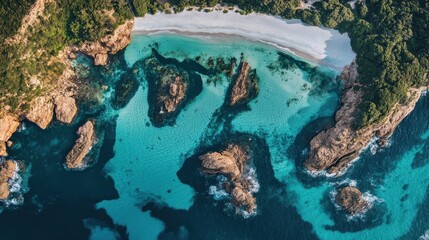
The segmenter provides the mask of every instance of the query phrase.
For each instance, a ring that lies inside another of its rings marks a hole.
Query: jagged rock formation
[[[74,51],[79,51],[88,55],[94,58],[95,65],[106,65],[108,62],[108,54],[114,54],[125,48],[129,44],[131,40],[131,32],[134,25],[134,20],[127,20],[125,23],[117,27],[113,33],[108,35],[104,37],[100,40],[95,42],[88,42],[83,44],[79,47],[73,48]]]
[[[19,120],[17,118],[7,115],[1,118],[0,119],[0,156],[7,156],[6,147],[6,143],[15,131],[16,131],[20,124]]]
[[[159,89],[157,97],[157,102],[163,105],[163,109],[168,113],[175,111],[178,105],[184,100],[187,87],[187,83],[184,81],[183,76],[178,75],[174,76],[168,75],[163,77],[160,83]]]
[[[0,166],[0,200],[3,200],[8,198],[10,193],[9,188],[9,181],[14,175],[17,169],[17,164],[13,161],[9,160],[5,160]]]
[[[85,156],[87,155],[90,149],[94,145],[95,139],[95,129],[94,125],[92,121],[88,121],[78,129],[77,133],[79,137],[76,141],[72,149],[66,157],[66,164],[67,168],[72,169],[78,169],[84,167],[85,162],[84,161]]]
[[[55,115],[57,120],[62,122],[65,123],[70,124],[78,111],[75,99],[71,97],[62,95],[63,94],[60,94],[55,97],[54,101],[55,107]]]
[[[36,124],[41,128],[46,129],[52,120],[53,116],[54,108],[54,104],[51,98],[46,96],[41,96],[43,97],[38,97],[34,99],[31,103],[31,107],[29,111],[26,115],[26,118],[30,121]]]
[[[410,89],[408,93],[408,100],[405,105],[398,104],[394,107],[390,114],[380,123],[373,124],[360,130],[355,130],[353,127],[358,106],[364,94],[353,86],[357,86],[356,79],[357,75],[356,66],[357,65],[353,64],[346,68],[341,77],[346,81],[345,88],[341,98],[341,107],[336,113],[335,118],[336,122],[335,126],[319,134],[310,141],[310,155],[304,164],[309,171],[313,172],[326,171],[330,173],[338,175],[344,172],[347,168],[351,161],[357,158],[363,148],[368,145],[373,138],[377,136],[379,145],[384,145],[384,144],[399,124],[414,108],[421,95],[422,89]]]
[[[224,189],[231,194],[231,202],[239,209],[243,209],[249,213],[252,213],[256,211],[256,200],[251,191],[252,184],[243,177],[251,160],[251,152],[245,147],[231,142],[226,149],[220,152],[210,152],[200,156],[202,173],[210,176],[220,174],[224,175],[228,180],[225,184]]]
[[[246,62],[242,62],[239,67],[238,74],[234,81],[230,92],[229,101],[229,105],[232,106],[246,104],[250,101],[257,96],[259,90],[258,85],[258,80],[256,74],[254,70],[252,71],[249,64]]]
[[[355,214],[361,213],[367,209],[368,205],[368,204],[365,199],[364,199],[360,190],[355,187],[349,186],[348,186],[340,189],[339,189],[337,194],[335,197],[336,202],[341,206],[343,210],[347,211],[348,213]]]

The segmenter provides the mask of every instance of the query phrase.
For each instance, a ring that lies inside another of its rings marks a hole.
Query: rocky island
[[[72,149],[66,157],[66,166],[68,169],[72,169],[76,170],[80,169],[84,169],[88,161],[85,161],[85,158],[92,147],[96,139],[94,123],[90,120],[80,127],[77,132],[78,138],[75,143]]]
[[[146,60],[143,64],[150,90],[149,99],[149,116],[154,125],[158,127],[174,123],[175,119],[182,109],[196,96],[201,92],[202,85],[202,81],[200,76],[189,70],[186,70],[181,67],[179,62],[171,60],[171,62],[161,56],[154,55],[156,56]],[[163,64],[160,60],[164,60],[165,64]]]
[[[254,182],[250,181],[246,176],[247,172],[249,171],[252,160],[252,154],[247,147],[234,143],[230,143],[227,148],[219,152],[210,152],[200,156],[201,164],[201,172],[208,176],[224,175],[227,179],[222,186],[226,192],[230,194],[231,198],[231,202],[238,210],[243,210],[250,214],[254,214],[256,211],[256,200],[252,193],[252,189],[254,186]]]
[[[228,102],[230,106],[245,105],[253,99],[257,97],[259,89],[258,82],[258,78],[256,74],[256,70],[251,68],[248,62],[243,61],[239,66],[237,75],[231,85],[229,97]]]
[[[351,214],[358,214],[363,212],[367,209],[368,205],[368,204],[365,199],[364,199],[360,190],[355,187],[351,186],[346,186],[348,187],[343,187],[339,189],[337,194],[335,198],[336,202],[342,207],[342,209]]]

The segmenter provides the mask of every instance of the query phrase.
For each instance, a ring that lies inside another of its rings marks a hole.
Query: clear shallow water
[[[0,239],[29,239],[36,232],[48,239],[265,239],[417,239],[429,230],[429,98],[425,97],[418,104],[415,111],[405,119],[393,136],[391,147],[379,151],[374,155],[367,150],[348,172],[340,178],[310,177],[302,170],[302,163],[307,156],[309,141],[319,131],[327,128],[333,121],[332,116],[338,104],[337,85],[332,83],[337,72],[325,67],[318,67],[317,76],[324,74],[325,78],[316,78],[308,72],[297,69],[289,69],[284,72],[268,67],[278,64],[277,50],[269,46],[237,38],[200,40],[174,35],[134,36],[131,46],[106,69],[92,67],[92,79],[102,78],[102,84],[113,85],[124,68],[150,56],[150,46],[157,47],[160,54],[182,60],[199,56],[205,61],[209,57],[244,57],[257,71],[260,78],[260,92],[258,98],[249,103],[249,109],[232,113],[222,107],[229,82],[225,78],[215,86],[204,84],[203,90],[179,115],[174,126],[155,128],[150,124],[148,113],[148,87],[144,81],[128,105],[117,112],[105,102],[106,108],[81,115],[72,127],[56,124],[44,132],[30,123],[27,130],[14,135],[13,141],[27,151],[11,150],[11,158],[27,160],[31,165],[30,191],[24,195],[25,203],[19,209],[0,212]],[[258,200],[258,215],[247,219],[225,213],[223,205],[213,200],[193,169],[190,159],[212,146],[244,135],[255,140],[260,149],[255,165],[261,187],[256,196]],[[74,134],[79,124],[91,116],[109,122],[104,127],[106,135],[97,165],[82,172],[66,172],[62,166],[64,158],[74,141]],[[336,209],[330,198],[337,184],[354,181],[362,191],[376,197],[373,208],[360,218],[353,219]]]

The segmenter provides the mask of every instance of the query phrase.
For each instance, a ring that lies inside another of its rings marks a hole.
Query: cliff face
[[[370,142],[376,136],[380,145],[384,146],[387,140],[399,124],[414,108],[421,95],[422,89],[410,89],[408,93],[408,99],[407,103],[403,105],[397,104],[383,122],[371,125],[365,128],[355,131],[352,126],[355,120],[355,115],[357,112],[357,107],[361,101],[363,94],[362,92],[353,88],[356,80],[356,66],[353,64],[346,68],[341,77],[347,82],[341,98],[341,107],[337,112],[335,116],[336,123],[335,126],[319,134],[310,141],[310,155],[308,160],[304,164],[309,171],[313,172],[317,172],[326,170],[329,173],[338,175],[345,171],[349,164],[359,155],[361,150],[370,143]]]
[[[67,168],[72,169],[78,169],[84,167],[84,158],[88,153],[90,149],[94,144],[95,140],[95,130],[94,125],[92,121],[88,121],[77,130],[78,138],[75,143],[72,149],[66,157],[66,164]]]
[[[104,37],[100,40],[95,42],[88,42],[83,44],[78,48],[73,49],[81,52],[94,58],[95,65],[106,65],[108,61],[108,54],[114,54],[125,48],[129,44],[131,40],[131,32],[134,25],[134,20],[127,20],[123,25],[118,26],[114,33],[108,35]]]

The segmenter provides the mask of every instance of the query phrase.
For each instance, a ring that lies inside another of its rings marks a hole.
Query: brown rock
[[[90,149],[93,145],[95,140],[95,132],[94,125],[92,121],[88,121],[78,129],[77,133],[79,137],[76,141],[72,149],[66,157],[66,166],[71,169],[77,169],[83,166],[85,157],[88,153]]]
[[[256,97],[258,93],[258,81],[256,75],[252,74],[249,74],[251,70],[250,65],[246,62],[242,62],[239,68],[239,72],[233,84],[229,101],[230,107],[239,104],[246,104],[252,99]]]
[[[36,124],[42,129],[46,129],[52,120],[53,116],[54,108],[54,104],[51,97],[41,96],[43,97],[38,97],[34,99],[31,103],[30,111],[26,114],[26,118],[30,121]]]
[[[92,42],[87,42],[83,44],[79,47],[79,51],[80,51],[94,58],[96,65],[106,65],[108,62],[108,54],[114,54],[125,48],[129,44],[131,40],[131,32],[134,25],[134,20],[128,20],[123,24],[116,28],[113,34],[110,34],[104,37],[100,41]]]
[[[107,65],[108,61],[108,54],[106,53],[98,53],[100,54],[96,54],[94,60],[95,65]]]
[[[363,197],[361,192],[360,191],[360,190],[355,187],[349,186],[339,189],[337,194],[335,198],[337,203],[346,211],[349,213],[354,214],[361,213],[367,209],[368,205],[368,204]]]
[[[65,96],[60,94],[56,96],[54,100],[55,104],[55,109],[56,119],[64,123],[70,124],[75,116],[77,112],[77,107],[75,99],[71,97]]]
[[[229,144],[227,148],[221,152],[210,152],[199,157],[202,162],[201,171],[207,175],[212,175],[221,174],[227,177],[228,181],[224,184],[225,190],[231,194],[231,202],[239,209],[244,209],[250,213],[254,212],[256,209],[256,200],[250,190],[252,186],[243,176],[247,164],[249,164],[250,158],[249,151],[242,146],[237,144]]]
[[[7,156],[6,145],[6,143],[5,142],[1,142],[0,140],[0,157],[3,156]]]
[[[176,76],[167,75],[161,79],[160,85],[158,89],[157,98],[157,102],[162,104],[164,108],[167,113],[171,113],[175,111],[180,103],[185,99],[186,92],[187,88],[187,84],[183,78],[183,77],[178,75]]]
[[[9,190],[9,186],[8,182],[14,175],[15,170],[16,172],[17,165],[16,163],[10,160],[5,160],[0,166],[0,200],[3,200],[8,198],[10,193]]]
[[[399,124],[414,108],[421,95],[421,89],[410,89],[408,93],[408,99],[407,104],[403,105],[397,104],[383,122],[371,125],[365,128],[358,130],[354,130],[353,125],[358,110],[357,107],[361,101],[363,94],[360,90],[355,89],[356,83],[356,75],[355,70],[349,68],[341,75],[350,78],[344,79],[346,82],[346,88],[343,93],[341,100],[342,106],[337,112],[335,116],[336,123],[334,127],[320,133],[310,141],[310,155],[304,164],[309,171],[316,172],[325,170],[329,173],[340,174],[346,170],[352,160],[356,159],[359,155],[361,150],[375,137],[380,138],[379,142],[382,143],[388,139]],[[357,65],[353,64],[354,68]]]
[[[7,115],[1,118],[0,119],[0,142],[5,142],[9,140],[9,139],[12,135],[17,129],[19,127],[20,123],[17,118]]]

